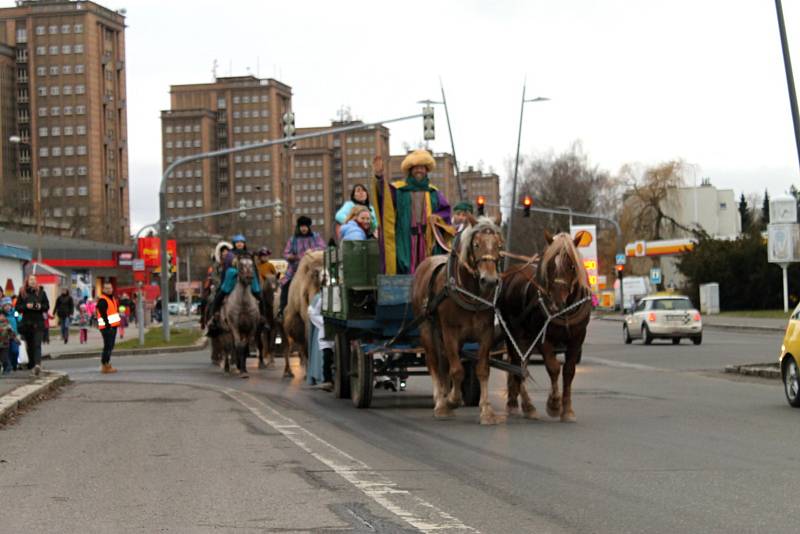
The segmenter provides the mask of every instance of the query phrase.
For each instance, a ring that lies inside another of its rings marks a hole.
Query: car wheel
[[[679,338],[672,338],[672,343],[673,345],[677,345],[679,344],[681,339]]]
[[[643,334],[643,341],[645,345],[649,345],[653,342],[653,337],[647,325],[645,323],[642,328]]]
[[[624,343],[627,344],[631,344],[632,340],[627,324],[623,324],[623,335]]]
[[[695,345],[700,345],[702,342],[702,334],[697,336],[692,337],[692,341],[694,344]]]
[[[788,403],[794,407],[800,407],[800,372],[796,360],[791,356],[786,356],[784,361],[782,377],[783,375],[784,389]]]

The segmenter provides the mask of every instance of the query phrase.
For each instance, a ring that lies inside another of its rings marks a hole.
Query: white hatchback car
[[[643,298],[637,305],[634,311],[626,316],[623,325],[623,337],[626,344],[630,344],[633,339],[641,338],[645,344],[650,345],[654,339],[660,338],[671,339],[673,344],[679,344],[681,338],[690,338],[695,345],[700,345],[702,341],[702,320],[699,311],[695,309],[688,297],[672,294],[657,294]]]

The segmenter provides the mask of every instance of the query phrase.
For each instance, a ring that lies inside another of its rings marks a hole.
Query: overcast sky
[[[515,151],[522,81],[527,76],[528,96],[549,96],[551,101],[526,105],[522,139],[523,153],[561,152],[580,139],[592,163],[615,173],[624,162],[652,164],[679,157],[698,167],[698,178],[708,176],[715,186],[747,193],[767,188],[774,196],[800,180],[774,3],[770,0],[676,0],[382,1],[321,1],[100,0],[107,8],[127,8],[128,120],[132,231],[158,218],[156,189],[161,175],[160,110],[169,108],[169,85],[212,81],[212,62],[218,60],[218,76],[251,74],[278,79],[291,86],[298,127],[328,124],[341,106],[349,106],[356,117],[372,121],[419,112],[418,99],[439,98],[439,76],[447,92],[457,152],[463,166],[481,160],[505,178],[505,167]],[[785,0],[784,9],[795,72],[800,71],[800,1]],[[392,152],[401,154],[403,143],[417,144],[423,136],[420,120],[391,126]],[[438,109],[435,151],[450,151],[443,110]]]

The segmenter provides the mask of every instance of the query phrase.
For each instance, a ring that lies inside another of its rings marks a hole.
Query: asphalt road
[[[795,484],[799,474],[800,412],[787,407],[779,382],[727,376],[720,371],[727,364],[775,360],[781,334],[706,330],[703,345],[656,343],[623,346],[620,323],[593,322],[573,389],[577,424],[510,418],[504,426],[480,427],[477,408],[461,408],[453,421],[433,421],[430,379],[412,376],[406,393],[377,392],[372,409],[359,410],[299,382],[281,380],[279,370],[253,371],[249,380],[227,377],[210,366],[207,353],[118,358],[119,375],[101,376],[94,360],[51,362],[49,368],[68,370],[76,384],[0,432],[0,498],[17,494],[16,506],[4,508],[0,530],[53,531],[177,530],[182,531],[339,531],[390,532],[422,530],[452,532],[797,532]],[[534,368],[534,401],[542,414],[549,382],[542,368]],[[505,373],[493,372],[491,397],[496,410],[503,410]]]

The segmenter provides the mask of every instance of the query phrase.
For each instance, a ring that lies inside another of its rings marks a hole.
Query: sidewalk
[[[0,425],[20,409],[37,401],[40,396],[69,382],[68,374],[50,371],[45,371],[38,377],[32,376],[29,370],[25,369],[0,378]]]
[[[788,323],[787,319],[736,317],[713,315],[702,315],[703,327],[711,328],[758,331],[769,332],[785,332]],[[623,322],[623,316],[618,313],[613,314],[596,314],[593,318],[604,320]]]

